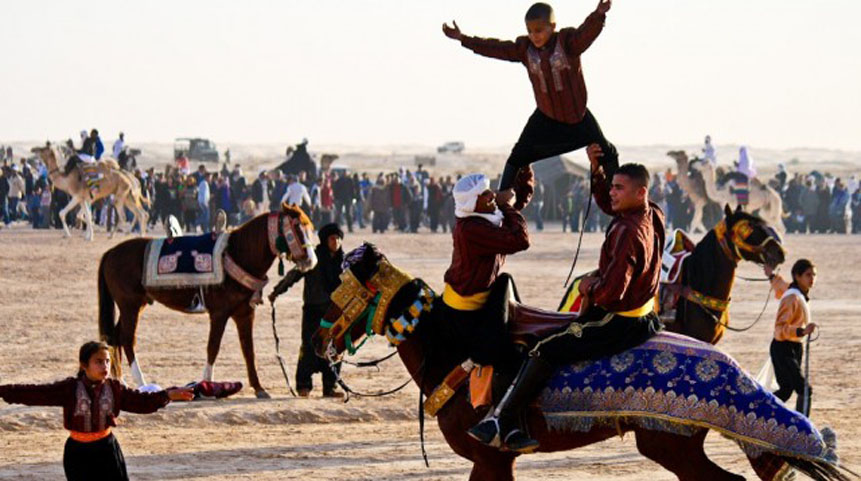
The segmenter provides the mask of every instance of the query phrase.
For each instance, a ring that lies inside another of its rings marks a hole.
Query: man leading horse
[[[592,189],[597,205],[613,218],[601,249],[598,271],[580,281],[580,292],[586,299],[587,307],[576,321],[539,341],[529,353],[514,381],[498,404],[485,419],[469,430],[469,434],[482,443],[521,453],[533,452],[540,444],[528,435],[522,425],[521,416],[526,406],[544,387],[556,367],[584,360],[612,355],[643,343],[663,328],[654,310],[654,298],[658,289],[662,253],[665,241],[664,212],[648,199],[650,173],[643,165],[628,163],[614,171],[611,182],[607,182],[607,174],[600,162],[603,153],[598,145],[594,144],[587,149],[592,171]]]

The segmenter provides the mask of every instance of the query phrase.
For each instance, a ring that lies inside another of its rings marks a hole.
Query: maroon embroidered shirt
[[[5,402],[37,406],[63,406],[64,427],[68,430],[82,432],[98,432],[110,427],[116,426],[116,419],[121,411],[143,414],[152,413],[167,405],[170,401],[166,391],[151,393],[144,393],[131,389],[114,379],[108,379],[100,383],[91,383],[83,376],[66,378],[51,384],[37,385],[29,385],[25,384],[0,386],[0,396]]]
[[[587,94],[581,66],[580,56],[594,41],[603,29],[606,15],[595,11],[587,17],[579,28],[564,28],[554,34],[545,46],[539,49],[533,45],[527,36],[522,36],[512,41],[503,41],[495,39],[463,36],[460,42],[463,46],[482,56],[521,63],[526,67],[533,89],[538,109],[552,119],[569,124],[576,124],[582,120],[586,112]]]
[[[661,262],[665,241],[665,220],[663,211],[655,204],[650,202],[642,208],[620,213],[613,212],[610,202],[609,189],[603,170],[592,173],[592,189],[596,203],[604,212],[613,217],[601,249],[599,264],[599,281],[591,291],[591,302],[611,312],[623,312],[640,308],[656,295],[659,286]]]

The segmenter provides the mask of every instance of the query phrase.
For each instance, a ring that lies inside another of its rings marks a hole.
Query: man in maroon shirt
[[[599,145],[593,144],[587,149],[592,169],[592,187],[597,205],[605,212],[613,217],[602,246],[598,272],[580,281],[580,290],[588,305],[583,315],[566,327],[542,340],[531,350],[516,379],[496,408],[484,420],[469,431],[471,436],[485,444],[496,445],[501,442],[508,450],[524,453],[534,451],[539,443],[528,436],[520,424],[519,418],[525,407],[543,388],[556,367],[584,360],[613,355],[642,343],[661,330],[663,326],[654,311],[654,300],[658,287],[662,254],[665,239],[663,211],[648,199],[649,173],[641,164],[626,164],[617,169],[609,186],[600,159],[603,154]]]
[[[503,302],[495,302],[490,294],[503,291],[493,287],[499,282],[508,282],[505,274],[499,274],[507,255],[527,250],[530,244],[526,221],[520,211],[528,204],[533,191],[534,175],[531,168],[527,167],[515,178],[515,188],[497,193],[490,190],[490,181],[482,174],[468,175],[459,180],[454,189],[456,224],[452,231],[453,243],[452,262],[445,274],[445,290],[442,297],[444,314],[442,318],[451,339],[450,349],[458,351],[464,359],[469,358],[477,364],[494,367],[509,374],[509,380],[515,375],[522,359],[508,337],[501,313],[496,311]]]
[[[443,24],[443,32],[448,37],[460,41],[463,46],[482,56],[521,63],[526,67],[533,89],[537,107],[525,126],[506,163],[499,189],[503,190],[510,187],[519,168],[539,160],[575,150],[596,142],[605,153],[603,166],[610,179],[619,163],[615,147],[606,140],[595,118],[586,106],[587,96],[580,60],[580,56],[594,41],[601,32],[612,0],[600,0],[596,10],[590,14],[579,28],[564,28],[557,32],[552,6],[538,2],[528,9],[525,17],[528,34],[511,41],[473,37],[462,34],[456,23],[451,27]]]

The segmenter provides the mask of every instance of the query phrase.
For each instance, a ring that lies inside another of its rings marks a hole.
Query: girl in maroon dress
[[[116,425],[116,419],[121,411],[143,414],[152,413],[165,406],[171,401],[193,399],[192,389],[174,388],[153,393],[144,393],[128,388],[120,381],[107,378],[110,368],[109,348],[105,343],[92,341],[83,345],[79,352],[80,369],[77,376],[49,384],[35,385],[0,385],[0,396],[5,402],[37,406],[62,406],[64,426],[71,433],[65,445],[63,463],[67,480],[128,480],[125,462],[119,444],[110,429]]]

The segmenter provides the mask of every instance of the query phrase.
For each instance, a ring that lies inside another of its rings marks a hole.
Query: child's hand
[[[461,40],[463,36],[456,22],[457,21],[453,21],[453,27],[449,27],[447,23],[444,23],[442,26],[443,33],[449,38],[457,40]]]
[[[599,5],[598,3],[597,11],[600,13],[606,14],[610,9],[611,8],[612,0],[599,0]]]
[[[190,388],[172,388],[167,390],[168,397],[172,401],[191,401],[194,397],[193,390]]]
[[[810,322],[805,328],[803,332],[803,335],[808,335],[814,332],[814,331],[817,327],[817,324],[814,322]]]

